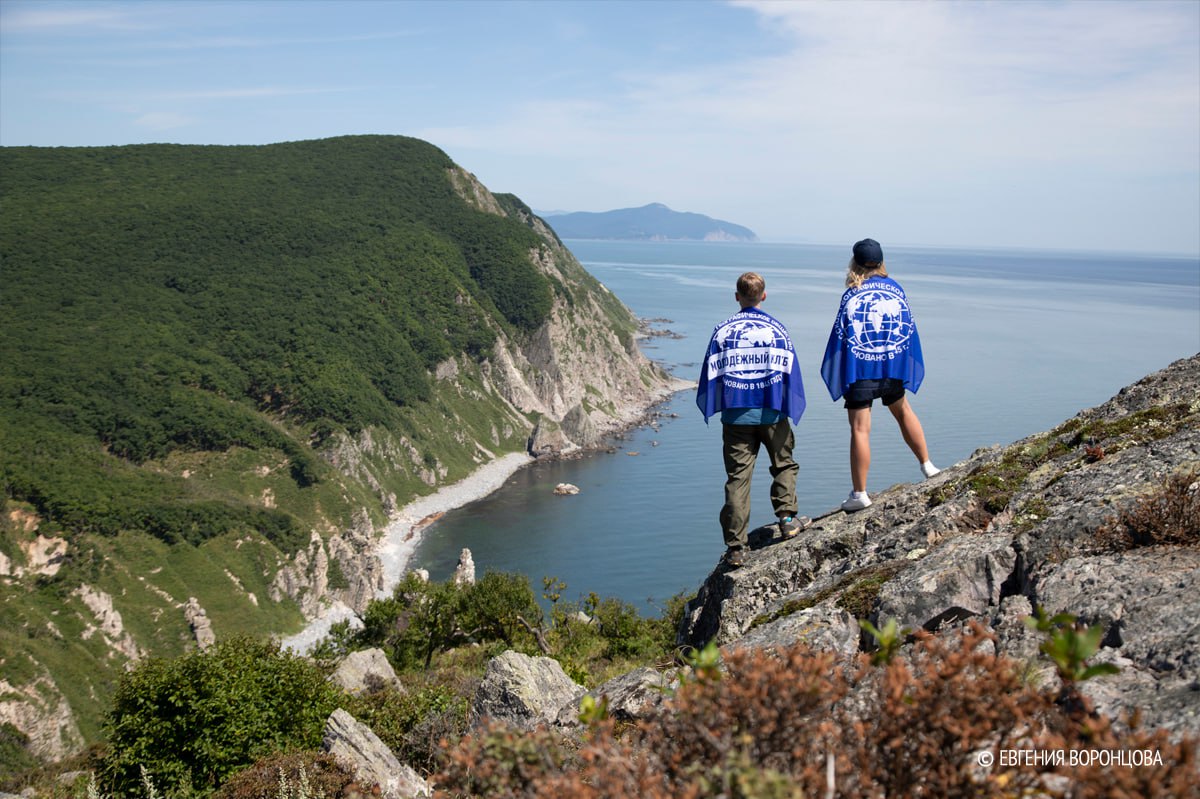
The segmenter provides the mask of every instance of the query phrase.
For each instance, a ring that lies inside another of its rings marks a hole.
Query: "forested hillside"
[[[243,522],[290,543],[293,526],[285,515],[197,503],[154,471],[136,468],[177,451],[225,451],[234,446],[279,449],[288,456],[290,474],[301,488],[321,480],[308,443],[319,443],[332,429],[404,424],[403,408],[430,399],[430,372],[439,362],[461,352],[486,355],[499,325],[532,330],[547,317],[552,287],[527,258],[542,242],[527,226],[470,208],[455,194],[445,174],[453,165],[438,149],[417,140],[367,137],[260,147],[149,146],[73,149],[2,149],[3,336],[6,343],[0,398],[8,444],[2,453],[6,494],[71,530],[109,532],[134,527],[185,539]]]
[[[378,585],[377,568],[361,564],[373,534],[396,506],[503,453],[524,449],[533,424],[606,413],[618,421],[622,410],[595,400],[654,382],[631,340],[635,322],[514,196],[493,196],[435,146],[405,137],[360,136],[262,146],[147,145],[95,148],[0,148],[0,534],[0,676],[13,684],[56,683],[65,701],[45,699],[39,713],[63,712],[81,725],[82,738],[64,733],[60,748],[94,738],[96,709],[124,659],[178,651],[194,642],[184,604],[197,596],[219,637],[293,629],[329,595],[362,605]],[[558,368],[586,343],[622,365],[592,370],[576,389],[553,391]],[[320,537],[344,542],[323,550]]]

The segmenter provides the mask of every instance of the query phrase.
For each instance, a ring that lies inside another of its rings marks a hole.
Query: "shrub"
[[[464,644],[477,643],[499,643],[506,647],[525,651],[533,648],[533,620],[540,620],[541,613],[526,579],[520,575],[488,571],[476,584],[458,585],[452,582],[426,583],[411,574],[395,588],[392,597],[371,602],[363,615],[363,627],[346,642],[331,642],[327,649],[381,647],[387,650],[394,665],[401,670],[423,670],[429,668],[435,654]]]
[[[435,779],[437,797],[533,797],[546,795],[538,791],[539,784],[544,786],[550,777],[562,773],[565,765],[572,762],[572,752],[561,735],[544,729],[521,733],[499,723],[491,723],[446,753],[442,771]]]
[[[272,755],[239,772],[228,780],[215,794],[216,799],[306,799],[310,797],[337,797],[342,795],[353,782],[353,776],[332,755],[322,752],[309,751],[282,753]],[[307,791],[302,790],[304,785],[308,786]],[[287,791],[290,786],[296,790]]]
[[[101,764],[104,784],[113,794],[125,794],[138,789],[143,766],[160,789],[167,793],[209,793],[236,772],[270,753],[298,747],[314,749],[320,745],[324,722],[337,705],[338,693],[309,660],[279,651],[278,645],[237,638],[220,643],[207,652],[196,652],[171,660],[154,658],[143,662],[120,680],[106,724],[110,747]]]
[[[1059,702],[1076,711],[1082,711],[1087,706],[1078,690],[1078,683],[1097,677],[1118,673],[1120,668],[1111,663],[1101,663],[1089,665],[1087,661],[1099,650],[1105,628],[1101,625],[1086,626],[1078,624],[1076,617],[1070,614],[1059,614],[1049,617],[1041,607],[1036,607],[1032,616],[1024,620],[1027,626],[1045,635],[1046,639],[1039,648],[1055,665],[1057,674],[1062,684],[1059,695]]]
[[[6,721],[0,725],[0,774],[11,775],[31,769],[38,764],[38,760],[28,749],[29,737],[22,732],[12,724]],[[0,787],[4,787],[4,782],[0,779]]]
[[[1133,729],[1118,736],[1107,721],[1092,714],[1077,718],[1063,712],[1051,696],[1022,683],[1016,663],[993,653],[988,632],[974,627],[938,638],[922,632],[911,650],[876,668],[861,657],[856,665],[800,645],[775,651],[741,650],[725,653],[719,675],[707,669],[682,684],[675,697],[619,739],[612,720],[595,721],[578,747],[543,729],[529,735],[491,726],[448,750],[436,782],[441,797],[600,797],[766,799],[820,796],[857,797],[1007,797],[1033,795],[1084,797],[1195,795],[1199,785],[1195,741]],[[1002,749],[1153,751],[1157,762],[1136,768],[1027,763],[980,765]]]
[[[674,661],[675,632],[685,604],[682,595],[669,600],[661,618],[642,618],[633,605],[616,599],[601,599],[593,594],[582,604],[559,602],[565,585],[553,578],[545,579],[543,596],[552,603],[548,619],[536,601],[528,581],[523,575],[488,571],[476,584],[459,586],[449,581],[440,584],[426,583],[409,574],[389,598],[372,601],[363,615],[363,627],[354,633],[344,626],[335,628],[316,650],[322,657],[334,657],[359,648],[380,647],[388,651],[393,664],[400,670],[424,671],[430,667],[435,655],[469,643],[555,657],[576,680],[587,683],[594,672],[607,673],[616,664]]]
[[[467,699],[448,688],[438,685],[432,685],[405,693],[390,689],[355,696],[346,705],[346,709],[357,719],[368,726],[400,760],[416,769],[428,771],[435,767],[438,748],[443,739],[456,740],[465,733],[469,706]]]
[[[550,629],[544,637],[544,653],[558,660],[568,674],[579,683],[594,685],[626,670],[630,664],[656,663],[666,665],[676,661],[676,634],[687,603],[682,593],[669,599],[658,618],[643,617],[632,604],[613,598],[602,599],[593,592],[581,603],[559,603],[566,585],[554,578],[546,578],[544,597],[551,602]]]
[[[1141,499],[1131,507],[1124,509],[1097,529],[1096,540],[1101,549],[1116,552],[1156,545],[1193,546],[1200,544],[1200,471],[1181,471],[1166,477],[1159,488]]]

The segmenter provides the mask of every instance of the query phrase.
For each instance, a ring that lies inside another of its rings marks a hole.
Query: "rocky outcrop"
[[[567,706],[580,700],[585,690],[569,678],[556,660],[546,657],[532,657],[513,651],[507,651],[489,662],[486,673],[475,695],[471,712],[473,724],[478,724],[487,719],[505,722],[514,726],[529,729],[542,724],[554,723]]]
[[[586,693],[605,705],[608,715],[621,722],[631,722],[645,717],[664,702],[673,690],[679,687],[676,670],[672,669],[662,672],[652,667],[643,667],[614,678]],[[581,697],[573,697],[559,709],[556,721],[561,726],[568,727],[579,723]]]
[[[598,445],[606,434],[636,422],[650,405],[680,387],[681,383],[644,357],[636,345],[637,319],[609,290],[589,275],[546,223],[513,197],[501,203],[470,174],[460,170],[451,178],[460,196],[481,210],[520,220],[540,236],[545,244],[529,252],[531,262],[555,285],[568,287],[565,293],[556,294],[549,319],[536,330],[518,339],[502,335],[484,371],[490,382],[514,409],[540,417],[528,451],[558,454]]]
[[[429,796],[432,792],[429,784],[409,766],[400,763],[388,747],[366,726],[359,722],[345,710],[339,708],[328,718],[323,737],[323,748],[351,771],[359,783],[368,786],[378,786],[378,795],[385,799],[412,799]]]
[[[20,578],[29,575],[55,576],[67,557],[68,545],[65,539],[57,537],[47,538],[39,533],[33,540],[18,542],[20,556],[15,560],[0,551],[0,577]],[[36,530],[38,525],[38,518],[17,508],[9,512],[10,520],[30,532]]]
[[[1200,548],[1194,544],[1146,546],[1117,552],[1102,542],[1097,533],[1144,498],[1157,495],[1172,476],[1190,485],[1192,541],[1196,541],[1200,498],[1200,355],[1184,359],[1123,390],[1108,403],[1083,412],[1052,431],[1007,446],[984,449],[925,483],[898,486],[876,497],[871,508],[852,514],[834,511],[791,540],[776,541],[774,525],[754,531],[746,564],[733,572],[720,567],[709,576],[689,606],[680,633],[681,643],[697,647],[712,639],[722,645],[768,647],[805,640],[820,647],[850,654],[872,643],[858,632],[857,618],[880,625],[890,618],[911,629],[940,630],[974,619],[992,627],[1001,652],[1038,666],[1038,638],[1024,623],[1035,607],[1076,616],[1081,623],[1105,628],[1104,644],[1094,660],[1118,664],[1119,674],[1085,682],[1082,687],[1100,710],[1117,719],[1139,711],[1143,725],[1200,733]],[[1045,679],[1057,679],[1040,660]]]
[[[18,686],[0,678],[0,724],[10,724],[29,736],[28,750],[32,755],[48,760],[58,760],[81,749],[86,744],[77,724],[71,707],[65,696],[43,668],[38,667],[34,678]]]
[[[455,585],[474,585],[476,578],[476,574],[475,565],[472,554],[469,548],[462,548],[460,555],[453,577],[453,581]]]
[[[275,602],[290,599],[297,602],[306,617],[313,618],[331,602],[340,602],[360,614],[384,588],[384,568],[375,550],[375,529],[365,511],[358,514],[350,527],[325,538],[317,531],[313,531],[307,548],[298,552],[291,562],[281,565],[272,582],[270,597]]]
[[[116,651],[131,660],[139,660],[144,654],[132,636],[124,627],[122,616],[114,607],[112,597],[105,592],[86,584],[77,588],[74,593],[95,617],[97,625],[88,625],[80,635],[85,641],[98,633],[103,637],[109,649]]]
[[[375,648],[352,652],[344,658],[330,677],[331,681],[350,694],[371,693],[386,689],[404,692],[403,686],[383,651]]]
[[[196,597],[190,597],[184,607],[184,616],[192,632],[196,645],[201,651],[206,650],[216,642],[216,637],[206,611],[200,604]]]
[[[1024,675],[1054,688],[1055,669],[1038,651],[1043,638],[1025,623],[1036,609],[1075,615],[1084,624],[1102,626],[1106,636],[1095,660],[1117,664],[1120,673],[1084,682],[1081,687],[1099,711],[1120,723],[1139,713],[1141,724],[1190,735],[1200,732],[1200,503],[1200,361],[1199,354],[1129,387],[1107,404],[1085,412],[1048,433],[981,451],[923,484],[896,486],[861,513],[828,513],[793,539],[778,542],[774,525],[753,531],[747,563],[736,571],[717,567],[688,606],[679,643],[698,648],[711,640],[727,648],[768,649],[803,642],[849,660],[873,644],[860,630],[859,619],[881,627],[890,619],[911,630],[954,631],[970,620],[986,625],[996,636],[987,649],[1027,664]],[[581,698],[595,697],[610,717],[625,724],[648,718],[680,684],[676,670],[636,669],[588,692],[569,678],[556,661],[508,651],[490,661],[469,713],[475,726],[491,719],[525,730],[548,724],[564,731],[580,727]],[[1187,475],[1191,544],[1151,546],[1116,552],[1097,534],[1120,513],[1160,490],[1165,477]],[[876,686],[864,681],[843,703],[853,717],[866,717],[877,708]]]

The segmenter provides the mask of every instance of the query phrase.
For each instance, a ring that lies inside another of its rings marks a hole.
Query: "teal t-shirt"
[[[723,424],[746,426],[753,426],[767,424],[774,424],[784,417],[782,412],[771,408],[726,408],[721,411],[721,419]]]

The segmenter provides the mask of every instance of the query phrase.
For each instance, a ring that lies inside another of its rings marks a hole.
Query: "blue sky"
[[[703,2],[659,0],[587,2],[250,0],[210,2],[0,0],[0,145],[85,146],[141,143],[260,144],[354,134],[401,134],[429,140],[497,192],[512,192],[536,209],[601,211],[658,202],[749,226],[765,240],[848,243],[868,235],[888,244],[1200,253],[1200,2],[917,2]]]

